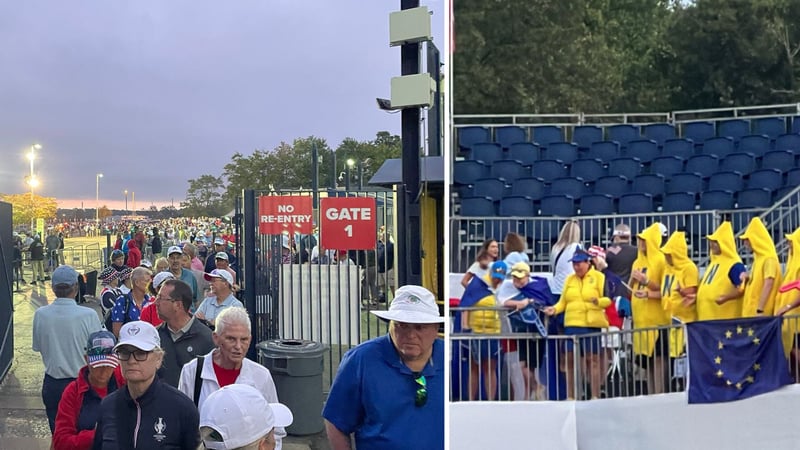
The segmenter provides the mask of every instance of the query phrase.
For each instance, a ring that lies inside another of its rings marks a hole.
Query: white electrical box
[[[396,46],[410,43],[414,43],[428,41],[432,39],[431,28],[431,21],[429,11],[427,7],[424,6],[415,8],[398,11],[390,13],[390,22],[389,26],[390,38],[390,46]]]
[[[417,74],[391,78],[391,108],[418,107],[430,107],[433,103],[435,90],[436,86],[434,81],[428,73]]]

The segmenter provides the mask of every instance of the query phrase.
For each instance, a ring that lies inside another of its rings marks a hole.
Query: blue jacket
[[[197,448],[200,442],[199,431],[199,413],[192,400],[177,389],[162,382],[156,377],[148,389],[136,400],[132,399],[127,388],[120,389],[108,395],[102,402],[93,446],[93,450],[164,449],[174,449],[193,450]]]

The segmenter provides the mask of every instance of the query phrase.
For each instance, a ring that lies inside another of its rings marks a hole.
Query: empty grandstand
[[[584,243],[604,244],[615,224],[623,221],[638,231],[657,219],[673,230],[686,230],[695,260],[703,261],[707,253],[703,239],[724,219],[731,220],[738,234],[753,216],[763,217],[781,254],[786,248],[784,235],[800,225],[798,210],[800,171],[800,104],[778,105],[641,114],[455,115],[453,121],[455,141],[452,175],[451,272],[462,272],[474,261],[475,251],[485,238],[501,239],[509,230],[527,236],[533,268],[548,271],[549,248],[564,220],[575,219],[582,224]]]

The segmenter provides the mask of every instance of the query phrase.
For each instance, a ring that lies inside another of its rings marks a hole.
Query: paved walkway
[[[36,286],[22,285],[21,290],[13,294],[14,316],[14,358],[10,372],[0,385],[0,450],[46,450],[50,448],[50,433],[40,391],[44,370],[40,355],[31,350],[33,313],[37,308],[47,304],[55,298],[48,281],[44,286]],[[283,450],[330,450],[323,433],[301,437],[289,436],[284,440]]]

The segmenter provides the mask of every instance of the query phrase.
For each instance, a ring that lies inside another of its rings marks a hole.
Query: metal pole
[[[345,191],[348,192],[350,191],[350,186],[351,188],[350,181],[350,166],[346,164],[345,167]]]
[[[363,190],[363,162],[359,161],[357,166],[358,170],[358,189],[359,191]]]
[[[316,143],[312,143],[312,200],[313,208],[315,211],[318,207],[319,197],[318,189],[319,191],[319,154],[318,149]]]
[[[127,216],[128,212],[128,191],[126,190],[124,190],[125,200],[125,213]]]
[[[337,179],[338,178],[337,167],[336,154],[335,150],[332,150],[332,177],[331,186],[333,190],[338,190]]]

